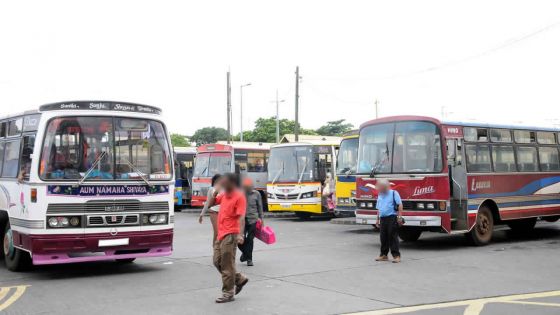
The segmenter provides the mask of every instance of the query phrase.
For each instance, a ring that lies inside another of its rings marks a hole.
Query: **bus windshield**
[[[442,170],[442,159],[440,135],[439,128],[431,122],[413,121],[380,124],[364,127],[360,133],[359,143],[358,172],[362,174],[377,173],[434,173]]]
[[[350,138],[342,140],[338,154],[337,161],[337,168],[336,173],[341,175],[348,174],[355,174],[356,170],[358,150],[358,138]]]
[[[313,178],[313,148],[310,146],[292,146],[288,147],[280,147],[271,149],[270,157],[268,167],[268,182],[290,182],[311,181]]]
[[[231,172],[232,157],[231,153],[225,152],[216,152],[212,153],[201,153],[197,154],[193,177],[212,177],[217,174],[222,174],[226,173]]]
[[[163,180],[169,180],[172,176],[170,152],[165,130],[162,124],[158,122],[144,119],[108,117],[63,117],[52,119],[48,124],[44,142],[40,167],[40,175],[43,180],[140,180],[144,179]]]

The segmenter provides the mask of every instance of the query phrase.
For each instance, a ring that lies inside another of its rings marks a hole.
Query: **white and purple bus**
[[[168,133],[160,115],[160,109],[150,106],[127,103],[99,101],[78,101],[43,105],[37,110],[0,119],[0,230],[3,247],[2,253],[8,269],[15,271],[20,270],[28,264],[41,265],[106,260],[130,262],[139,257],[167,256],[171,254],[173,234],[173,163]]]

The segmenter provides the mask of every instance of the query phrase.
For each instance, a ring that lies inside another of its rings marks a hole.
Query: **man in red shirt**
[[[221,185],[223,192],[218,195],[217,191],[214,200],[214,204],[219,204],[220,208],[217,221],[218,221],[217,227],[218,231],[217,239],[214,245],[213,263],[222,276],[222,296],[216,299],[216,303],[226,303],[234,300],[234,295],[238,294],[247,283],[250,280],[240,273],[236,273],[235,258],[238,244],[243,244],[244,240],[241,233],[244,229],[245,220],[246,204],[245,194],[239,189],[238,184],[237,175],[229,173],[224,175],[220,180]]]

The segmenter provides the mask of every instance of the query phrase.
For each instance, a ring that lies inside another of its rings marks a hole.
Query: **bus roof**
[[[526,125],[518,124],[520,125],[499,124],[489,123],[473,122],[461,121],[441,121],[435,118],[431,117],[423,116],[406,115],[402,116],[393,116],[385,117],[368,121],[362,124],[360,127],[361,128],[374,124],[385,123],[399,121],[428,121],[440,125],[460,126],[469,127],[489,128],[504,129],[515,129],[528,130],[547,131],[560,132],[560,128],[546,127],[541,127]]]
[[[52,103],[43,105],[39,107],[39,111],[43,112],[47,111],[66,110],[82,110],[105,111],[131,112],[153,114],[161,115],[161,109],[153,106],[133,103],[125,102],[92,100],[88,101],[73,101]]]
[[[347,132],[342,135],[342,140],[347,139],[359,138],[359,129],[355,129]]]
[[[306,146],[319,146],[324,145],[335,146],[339,146],[340,144],[340,142],[336,143],[331,143],[323,142],[319,143],[303,142],[293,142],[291,143],[285,143],[277,144],[272,146],[271,149],[276,148],[287,147]]]
[[[333,136],[310,135],[299,135],[299,142],[309,143],[314,145],[327,144],[327,145],[334,144],[339,144],[342,138],[341,137]],[[295,142],[295,134],[285,134],[280,141],[280,143],[291,143]]]

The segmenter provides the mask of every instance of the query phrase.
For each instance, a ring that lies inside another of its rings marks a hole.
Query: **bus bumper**
[[[315,213],[319,214],[322,213],[322,204],[312,204],[290,203],[274,203],[273,201],[269,201],[268,208],[270,212],[282,212],[280,211],[289,212],[304,212]]]
[[[32,252],[32,260],[34,265],[42,265],[85,262],[135,258],[168,256],[172,254],[173,229],[153,231],[122,232],[117,235],[113,236],[108,233],[82,234],[36,235],[24,235],[20,234],[22,247],[28,249]]]
[[[442,227],[442,216],[434,215],[409,215],[405,213],[403,216],[405,222],[404,226],[423,227]],[[367,224],[369,225],[377,223],[377,211],[356,210],[356,224]]]
[[[354,206],[348,206],[336,205],[335,210],[335,212],[343,213],[348,214],[354,214],[356,210],[356,207]]]
[[[194,207],[203,207],[206,201],[207,197],[205,196],[192,196],[191,199],[191,206]]]

